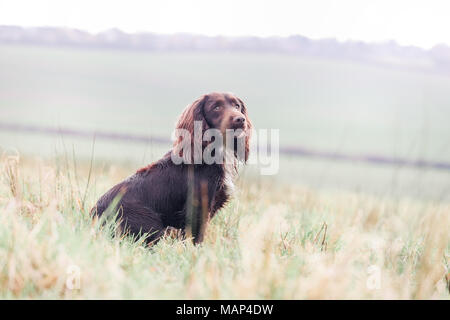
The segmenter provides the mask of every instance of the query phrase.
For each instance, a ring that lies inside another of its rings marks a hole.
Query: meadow
[[[63,48],[58,47],[10,46],[0,45],[0,120],[32,124],[135,133],[169,137],[176,119],[185,106],[204,93],[212,91],[230,91],[243,98],[247,105],[256,128],[280,128],[280,145],[300,145],[319,149],[380,154],[447,161],[450,157],[450,131],[447,121],[450,114],[450,82],[446,76],[409,71],[393,70],[355,63],[285,55],[246,53],[233,53],[145,52]],[[6,138],[1,138],[2,145],[7,144]]]
[[[322,192],[278,182],[276,188],[267,181],[254,179],[244,172],[239,181],[239,191],[230,204],[211,221],[204,244],[195,247],[190,240],[166,238],[150,248],[143,244],[143,239],[115,236],[115,226],[112,222],[103,226],[89,217],[89,209],[107,188],[132,172],[131,168],[112,164],[91,167],[89,163],[80,163],[63,156],[48,161],[11,156],[2,158],[2,174],[0,188],[0,299],[18,299],[263,299],[449,299],[445,278],[449,269],[450,243],[448,233],[450,226],[450,204],[402,200],[397,200],[347,192]]]
[[[74,299],[165,299],[267,298],[280,299],[449,299],[446,280],[450,269],[450,171],[329,161],[313,158],[281,157],[279,172],[273,176],[260,176],[255,165],[242,169],[238,184],[238,191],[229,205],[211,221],[204,244],[194,247],[190,241],[167,238],[148,249],[140,239],[114,237],[115,224],[101,225],[90,218],[89,211],[99,196],[113,185],[163,154],[171,146],[128,143],[0,131],[0,298]],[[280,128],[280,146],[295,145],[334,152],[365,153],[449,162],[450,156],[450,129],[447,122],[450,114],[450,82],[447,76],[389,69],[355,63],[285,55],[246,53],[162,53],[0,45],[0,122],[17,123],[170,137],[174,122],[184,106],[203,93],[215,90],[233,92],[244,99],[256,128]]]
[[[9,45],[0,45],[0,121],[4,122],[86,130],[94,130],[153,136],[170,137],[175,121],[183,108],[203,93],[215,90],[233,92],[245,100],[256,129],[280,129],[280,146],[300,146],[316,150],[357,154],[373,154],[390,157],[401,157],[413,160],[450,161],[450,128],[447,123],[450,113],[450,82],[446,76],[403,70],[396,70],[350,62],[284,55],[251,53],[151,52]],[[324,161],[318,159],[282,157],[278,178],[287,182],[322,188],[404,196],[441,201],[450,197],[450,172],[427,168],[420,170],[399,166],[375,166],[362,163],[347,163]],[[93,140],[0,131],[0,149],[51,158],[60,153],[75,151],[77,157],[85,160],[90,158]],[[155,160],[171,146],[124,143],[97,140],[95,146],[95,160],[140,166]]]

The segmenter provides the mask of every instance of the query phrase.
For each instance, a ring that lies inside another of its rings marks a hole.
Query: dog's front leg
[[[208,179],[202,179],[198,176],[191,180],[194,182],[191,188],[189,188],[186,210],[186,233],[187,237],[192,236],[194,244],[198,244],[203,241],[207,226],[210,219],[210,213],[211,203],[214,196],[215,188],[213,185],[208,185]]]

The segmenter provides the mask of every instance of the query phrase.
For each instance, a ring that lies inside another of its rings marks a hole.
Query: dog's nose
[[[237,116],[233,119],[233,123],[234,125],[243,126],[245,122],[245,117],[241,116]]]

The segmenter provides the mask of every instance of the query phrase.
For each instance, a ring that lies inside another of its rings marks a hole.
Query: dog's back
[[[175,166],[170,160],[170,152],[166,156],[151,165],[139,170],[133,175],[116,185],[106,192],[97,202],[91,211],[91,215],[100,217],[106,213],[109,216],[116,216],[121,222],[123,228],[135,234],[152,233],[158,233],[168,226],[176,228],[184,228],[185,218],[182,213],[186,200],[187,192],[185,175],[183,172],[183,166]],[[148,237],[153,241],[157,235]]]

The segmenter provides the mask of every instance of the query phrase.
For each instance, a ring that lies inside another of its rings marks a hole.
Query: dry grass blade
[[[323,222],[321,227],[317,234],[316,235],[313,241],[314,244],[317,245],[321,235],[322,239],[320,243],[321,249],[321,251],[326,251],[327,247],[326,237],[327,235],[327,230],[328,226],[327,226],[326,222]]]
[[[193,245],[191,235],[168,228],[160,242],[147,245],[144,236],[137,238],[121,231],[119,197],[107,212],[104,220],[80,213],[83,207],[78,205],[71,183],[74,174],[62,163],[61,168],[31,159],[2,157],[3,171],[0,186],[0,259],[6,265],[0,272],[0,299],[47,299],[73,298],[94,299],[266,299],[449,299],[450,274],[448,269],[450,216],[450,203],[425,203],[408,199],[389,199],[360,194],[316,192],[295,186],[273,188],[273,181],[255,180],[248,176],[233,200],[210,221],[202,246]],[[78,175],[96,177],[96,188],[86,188],[86,206],[92,207],[96,199],[113,184],[128,175],[133,168],[119,166],[104,175],[103,169],[81,160],[77,165]],[[70,269],[78,272],[79,289],[71,290],[67,285]],[[36,173],[42,169],[41,179]],[[39,210],[32,209],[39,203]],[[23,214],[26,210],[34,214]]]
[[[18,173],[18,166],[20,158],[17,154],[16,156],[8,155],[10,156],[6,156],[6,158],[4,161],[4,177],[6,180],[9,187],[9,189],[11,193],[14,198],[18,198],[19,196],[19,185],[18,180],[19,182]]]

